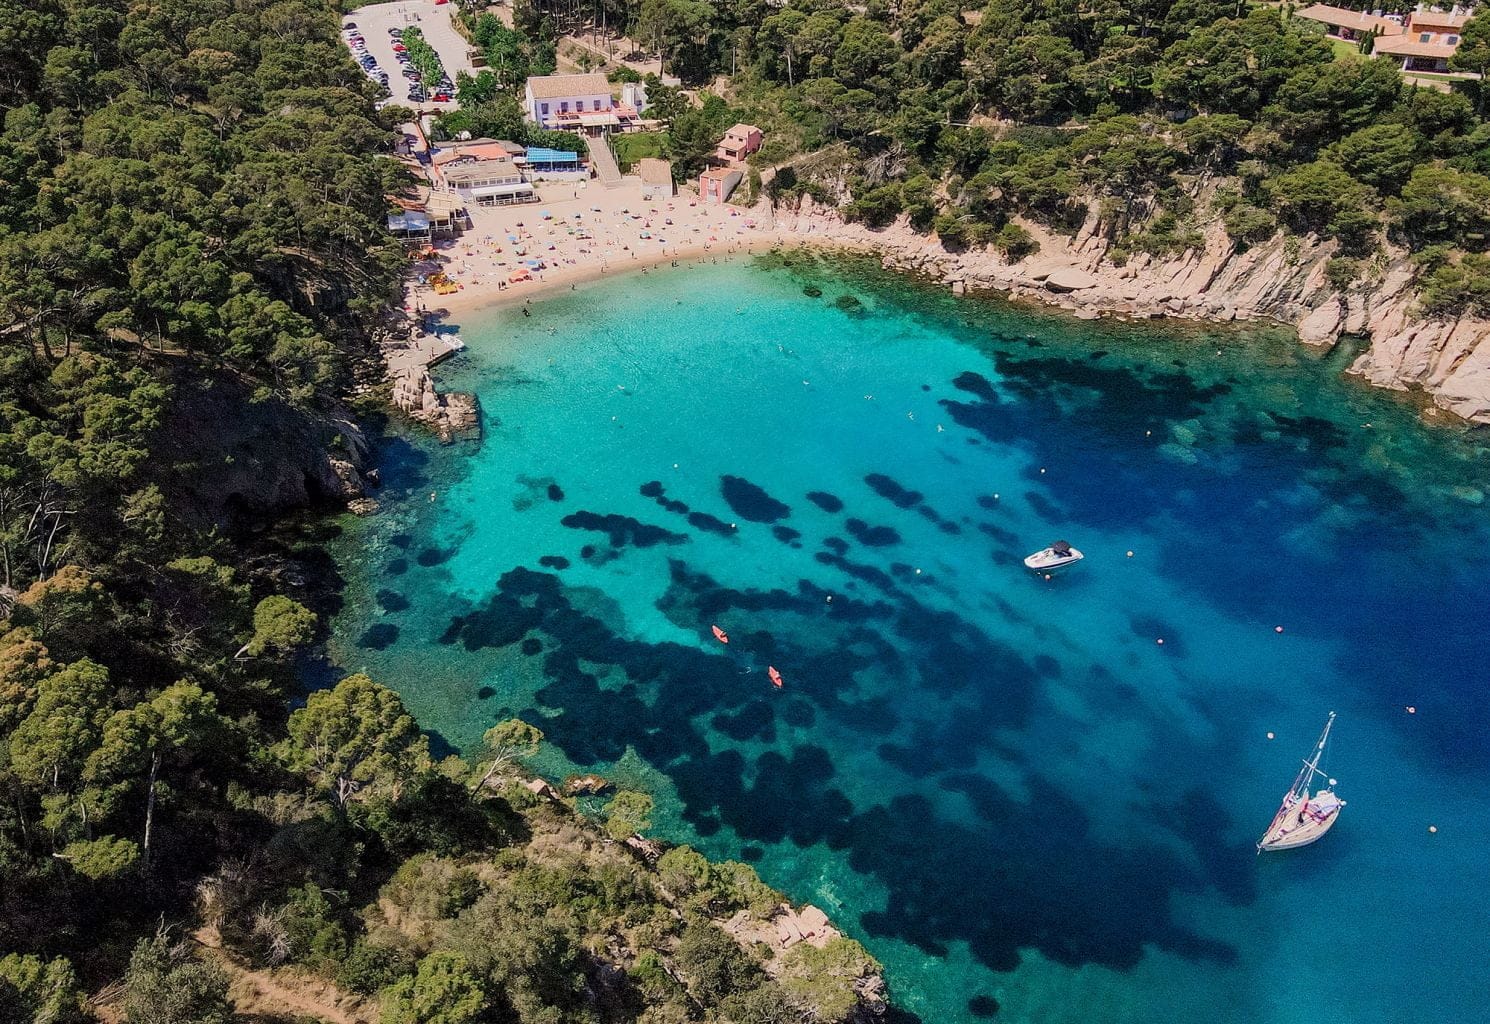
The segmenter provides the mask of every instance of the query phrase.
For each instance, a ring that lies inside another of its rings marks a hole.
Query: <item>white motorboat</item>
[[[1064,567],[1081,560],[1084,555],[1064,540],[1058,540],[1050,546],[1026,557],[1024,563],[1028,569],[1045,572]]]
[[[1258,852],[1291,849],[1308,845],[1318,840],[1332,827],[1345,803],[1332,791],[1336,781],[1320,770],[1319,766],[1336,714],[1331,712],[1310,759],[1304,761],[1303,766],[1269,827],[1257,844]],[[1308,790],[1316,776],[1324,776],[1328,784],[1311,795]]]

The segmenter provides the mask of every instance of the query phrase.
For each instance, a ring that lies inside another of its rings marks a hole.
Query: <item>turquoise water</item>
[[[440,372],[444,385],[479,391],[487,428],[481,447],[443,449],[415,433],[385,443],[383,514],[349,524],[335,552],[348,579],[331,649],[336,662],[397,687],[439,744],[463,747],[496,721],[519,713],[548,734],[544,771],[596,770],[657,797],[656,834],[755,864],[768,883],[825,909],[885,963],[898,1003],[928,1022],[1482,1021],[1490,1014],[1490,748],[1484,627],[1490,620],[1486,450],[1460,427],[1425,428],[1417,407],[1339,376],[1349,353],[1318,357],[1277,333],[1082,324],[947,295],[859,266],[766,257],[634,275],[461,324],[470,351]],[[1330,710],[1340,713],[1327,764],[1349,806],[1325,841],[1303,851],[1257,857],[1252,847]],[[1085,562],[1048,582],[1024,571],[1020,559],[1060,536],[1086,551]]]

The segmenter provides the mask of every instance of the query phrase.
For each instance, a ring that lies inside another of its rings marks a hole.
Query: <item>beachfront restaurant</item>
[[[525,154],[525,165],[530,174],[573,173],[583,170],[579,155],[574,152],[563,151],[539,147],[530,147]]]
[[[404,210],[388,215],[386,225],[389,232],[396,237],[404,240],[428,243],[432,238],[432,226],[430,217],[422,211]]]
[[[449,167],[443,172],[447,183],[463,196],[481,206],[495,206],[537,201],[537,197],[531,183],[525,180],[518,166],[510,160],[492,160],[488,159]]]

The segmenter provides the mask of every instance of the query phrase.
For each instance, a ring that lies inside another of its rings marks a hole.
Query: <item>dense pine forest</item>
[[[339,399],[396,289],[405,257],[382,230],[386,194],[402,187],[396,162],[380,159],[404,110],[376,111],[374,91],[338,40],[339,11],[315,0],[47,0],[0,4],[0,111],[0,751],[0,1020],[61,1023],[99,1018],[161,1024],[283,1018],[228,997],[233,977],[294,964],[391,1022],[846,1019],[877,967],[853,941],[803,948],[772,966],[708,922],[740,912],[771,913],[780,901],[745,865],[712,865],[685,847],[640,857],[619,841],[646,827],[647,797],[620,792],[585,821],[565,802],[524,789],[520,764],[542,735],[519,721],[496,726],[471,761],[438,760],[393,691],[358,675],[301,703],[292,657],[318,630],[303,584],[322,570],[312,543],[250,533],[281,506],[336,496],[337,468],[355,475],[362,441]]]

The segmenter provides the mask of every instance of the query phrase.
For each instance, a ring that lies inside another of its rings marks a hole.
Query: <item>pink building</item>
[[[714,157],[717,161],[733,165],[743,164],[748,157],[760,149],[763,141],[763,133],[759,128],[744,124],[736,124],[727,131],[715,152]]]
[[[1400,61],[1402,71],[1448,71],[1448,61],[1459,45],[1463,27],[1471,15],[1457,7],[1448,12],[1418,9],[1405,16],[1372,14],[1317,3],[1297,11],[1297,17],[1324,25],[1327,36],[1347,42],[1360,42],[1374,36],[1370,50],[1372,56]]]
[[[702,202],[724,204],[743,179],[742,171],[727,167],[711,167],[701,173],[698,182],[699,195]]]

